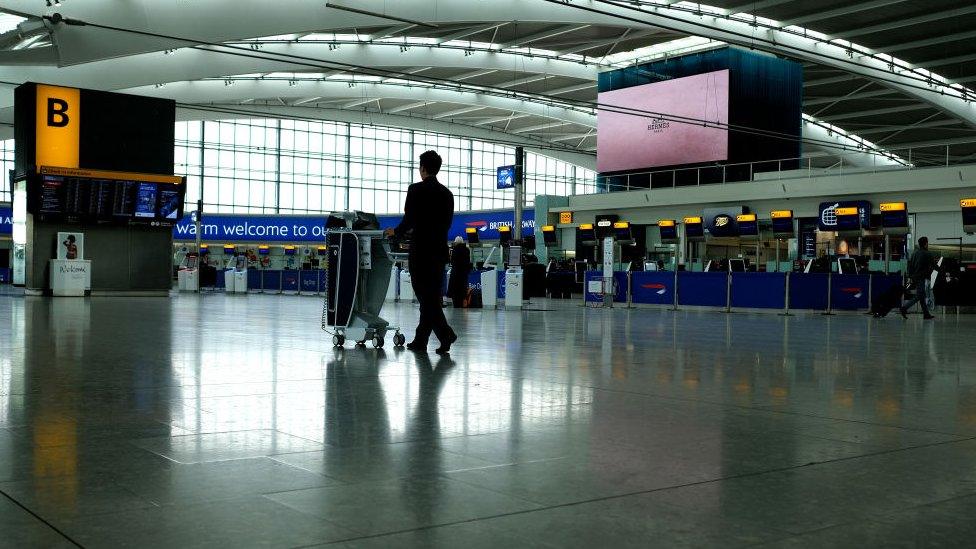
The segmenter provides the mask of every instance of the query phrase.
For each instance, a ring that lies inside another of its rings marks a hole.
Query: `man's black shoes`
[[[412,341],[406,345],[406,348],[411,351],[418,352],[425,352],[427,347],[427,343],[420,343],[416,341]]]
[[[458,338],[456,334],[452,334],[448,342],[443,344],[434,351],[438,354],[446,354],[450,352],[450,348],[453,343],[456,342]]]

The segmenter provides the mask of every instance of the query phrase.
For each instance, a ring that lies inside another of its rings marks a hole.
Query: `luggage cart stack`
[[[328,251],[328,265],[326,295],[322,318],[322,329],[333,335],[333,345],[339,347],[349,338],[361,347],[369,340],[374,348],[383,348],[387,332],[394,331],[393,342],[396,347],[404,346],[405,338],[398,327],[394,327],[380,316],[388,289],[393,262],[399,258],[391,249],[390,243],[379,230],[361,230],[346,228],[329,228],[326,238]]]

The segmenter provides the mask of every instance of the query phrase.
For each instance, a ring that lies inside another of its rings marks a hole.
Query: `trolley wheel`
[[[344,336],[339,334],[335,334],[332,339],[333,345],[336,347],[340,347],[344,345],[345,340]]]
[[[405,337],[404,335],[400,333],[396,333],[393,338],[393,342],[395,347],[400,347],[404,346],[405,342]]]
[[[382,348],[384,345],[384,339],[379,337],[373,337],[371,341],[373,347],[376,348]]]

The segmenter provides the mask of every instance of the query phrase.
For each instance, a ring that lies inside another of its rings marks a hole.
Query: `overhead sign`
[[[35,150],[35,162],[37,166],[53,166],[71,168],[79,167],[81,105],[80,89],[45,85],[36,85]]]
[[[709,208],[704,210],[703,214],[705,229],[711,237],[733,237],[738,236],[739,232],[736,217],[745,213],[749,210],[742,206],[735,207],[719,208]]]
[[[573,212],[569,211],[559,212],[559,224],[573,224]]]
[[[201,226],[201,240],[215,242],[324,242],[326,216],[289,216],[204,214]],[[449,233],[450,241],[459,236],[466,236],[469,228],[477,231],[481,240],[499,240],[499,227],[513,227],[514,210],[495,210],[493,211],[455,213]],[[174,239],[183,241],[196,240],[196,227],[188,213],[174,228]],[[522,236],[532,235],[535,229],[534,210],[523,211]],[[402,219],[400,215],[377,216],[382,229],[396,227]]]
[[[906,202],[893,202],[891,203],[884,203],[880,204],[881,217],[882,227],[885,233],[895,235],[907,234],[909,229],[909,222]]]
[[[659,220],[658,225],[660,232],[662,242],[673,242],[678,240],[677,227],[676,221],[668,219],[669,220]]]
[[[818,223],[818,230],[823,231],[850,230],[838,228],[838,209],[851,208],[856,208],[860,223],[860,228],[868,229],[871,228],[871,216],[872,206],[871,202],[865,201],[836,201],[821,203],[819,208]]]
[[[743,214],[736,216],[736,220],[738,227],[739,235],[745,237],[755,237],[759,235],[758,220],[756,214],[748,213],[750,214]]]

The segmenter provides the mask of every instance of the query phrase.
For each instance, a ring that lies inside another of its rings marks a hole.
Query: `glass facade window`
[[[361,210],[380,214],[402,212],[408,185],[418,180],[417,158],[425,150],[436,149],[445,161],[439,179],[454,192],[456,211],[514,208],[514,190],[496,190],[496,167],[514,163],[514,147],[442,134],[358,124],[277,119],[240,119],[236,120],[177,122],[174,173],[187,176],[187,210],[193,209],[198,200],[203,200],[204,211],[218,213],[271,214],[315,214],[341,210]],[[561,195],[596,193],[596,175],[593,171],[535,153],[526,152],[526,203],[531,207],[537,194]],[[0,202],[10,202],[11,194],[8,174],[14,163],[14,140],[0,141],[0,159],[5,173],[0,185]]]

